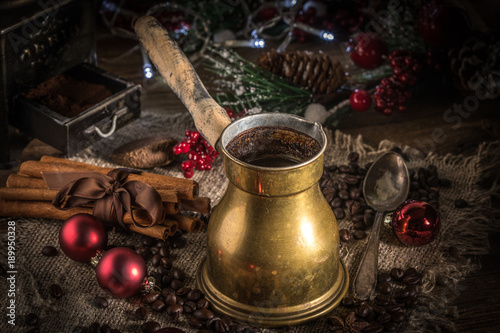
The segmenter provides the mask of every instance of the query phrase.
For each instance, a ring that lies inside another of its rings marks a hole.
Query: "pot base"
[[[348,272],[342,260],[340,260],[339,271],[334,284],[330,290],[320,297],[314,300],[309,300],[302,304],[288,307],[272,307],[272,305],[256,306],[238,302],[224,295],[217,290],[209,280],[207,272],[206,261],[199,268],[196,276],[197,284],[199,288],[217,311],[231,317],[236,321],[256,326],[265,327],[274,327],[298,325],[318,318],[327,314],[338,306],[348,291],[349,283],[349,279]]]

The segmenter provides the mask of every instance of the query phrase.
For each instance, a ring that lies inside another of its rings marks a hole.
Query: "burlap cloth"
[[[440,207],[442,222],[441,232],[435,241],[423,247],[407,247],[398,242],[390,230],[383,230],[381,234],[379,261],[379,269],[388,270],[394,267],[406,268],[411,266],[424,273],[422,289],[421,304],[413,311],[409,321],[401,330],[407,332],[433,332],[453,330],[453,318],[456,314],[455,308],[449,305],[453,300],[449,291],[468,274],[479,267],[464,256],[487,254],[488,248],[488,232],[499,229],[498,222],[492,219],[493,210],[489,201],[491,192],[497,190],[497,182],[491,181],[487,190],[477,184],[480,180],[498,170],[498,143],[480,146],[477,154],[466,158],[462,156],[424,156],[409,147],[401,147],[410,157],[409,168],[416,168],[434,163],[438,168],[440,176],[452,180],[452,188],[441,190]],[[44,257],[40,250],[47,245],[52,245],[59,249],[58,236],[61,221],[51,220],[14,218],[1,221],[14,220],[16,224],[16,264],[17,268],[16,301],[16,327],[6,324],[6,302],[2,301],[2,313],[0,321],[0,332],[24,332],[29,328],[24,322],[24,316],[31,312],[37,313],[41,319],[40,332],[77,332],[79,327],[88,326],[96,321],[127,332],[140,332],[141,322],[127,317],[128,313],[139,307],[128,299],[116,299],[106,295],[96,282],[94,270],[90,264],[75,263],[62,253],[55,257]],[[103,166],[115,166],[107,159],[115,148],[129,141],[154,134],[167,134],[177,139],[182,139],[184,130],[193,127],[189,114],[164,117],[144,112],[142,117],[130,125],[118,131],[112,137],[102,140],[71,159]],[[382,142],[377,149],[364,145],[361,137],[355,138],[338,132],[330,133],[329,145],[325,154],[326,165],[346,163],[348,152],[355,151],[360,153],[360,164],[373,160],[384,151],[393,148],[396,143]],[[186,236],[188,243],[185,248],[173,250],[174,265],[186,271],[188,286],[195,287],[194,275],[205,254],[206,232]],[[210,172],[195,172],[193,179],[200,183],[201,195],[209,196],[216,204],[223,194],[227,181],[224,177],[220,158]],[[360,241],[352,241],[340,250],[352,278],[367,239]],[[163,327],[174,326],[189,332],[197,332],[188,326],[184,316],[180,323],[171,324],[166,314],[149,313],[147,320],[157,320]],[[141,236],[112,233],[108,243],[118,245],[139,245]],[[328,328],[325,318],[308,324],[292,328],[292,332],[326,332]],[[64,296],[57,301],[48,295],[48,287],[56,282],[64,290]],[[110,305],[105,309],[97,309],[91,302],[96,295],[106,296]],[[151,172],[182,177],[181,173],[176,166],[155,169]],[[470,203],[470,208],[456,209],[453,203],[456,198],[463,198]],[[2,234],[2,266],[6,264],[6,235]],[[0,296],[5,300],[7,295],[6,284],[2,280]],[[449,256],[450,245],[459,249],[459,256]],[[339,228],[349,227],[352,223],[345,220],[339,223]],[[270,332],[279,332],[279,330],[266,330]]]

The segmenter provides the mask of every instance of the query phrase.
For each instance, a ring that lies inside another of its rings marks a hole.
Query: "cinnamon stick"
[[[0,189],[0,198],[7,200],[35,201],[51,201],[55,197],[59,190],[40,189],[30,188],[15,188],[5,187]]]
[[[13,217],[39,218],[50,219],[65,220],[76,214],[83,213],[92,214],[93,208],[77,207],[66,210],[60,210],[54,207],[50,202],[34,201],[6,200],[0,200],[0,216]],[[148,228],[138,228],[133,225],[129,214],[125,213],[123,220],[132,231],[145,235],[161,239],[164,239],[175,232],[178,229],[170,223],[166,223],[163,225],[164,222]],[[148,225],[151,223],[147,219],[144,212],[138,210],[134,212],[134,217],[137,223],[144,225]],[[170,232],[174,229],[173,233]]]
[[[204,213],[207,214],[211,212],[211,205],[210,198],[206,197],[199,197],[192,200],[186,199],[181,199],[181,210],[191,211],[196,212]]]
[[[179,203],[165,202],[163,205],[165,214],[174,215],[178,213],[180,209],[180,207]]]
[[[35,178],[16,174],[10,174],[6,182],[6,187],[13,188],[36,188],[41,189],[45,188],[46,189],[47,187],[44,180],[39,178]]]
[[[88,164],[47,156],[43,156],[42,161],[27,161],[22,163],[20,167],[20,173],[29,176],[37,178],[42,178],[42,171],[53,172],[94,171],[103,174],[107,174],[113,168],[106,168]],[[198,196],[199,186],[197,182],[191,180],[168,176],[148,173],[144,172],[140,174],[130,174],[127,180],[135,180],[147,183],[156,189],[168,189],[177,191],[180,198],[192,200]]]
[[[179,228],[182,230],[192,233],[200,231],[202,226],[202,222],[200,219],[193,216],[178,214],[171,216],[168,217],[178,222]]]

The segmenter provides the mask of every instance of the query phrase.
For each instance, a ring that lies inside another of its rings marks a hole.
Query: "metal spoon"
[[[392,152],[388,152],[376,160],[368,170],[363,186],[363,192],[367,204],[377,211],[371,234],[368,241],[366,249],[358,269],[353,285],[353,292],[354,296],[360,299],[367,299],[373,291],[376,285],[377,278],[379,234],[384,214],[384,212],[394,210],[406,199],[409,189],[409,175],[407,167],[404,160],[399,154]]]

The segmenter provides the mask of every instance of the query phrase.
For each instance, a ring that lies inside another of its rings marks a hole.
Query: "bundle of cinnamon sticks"
[[[65,220],[75,214],[82,213],[92,214],[92,206],[77,207],[66,210],[60,210],[54,207],[51,202],[59,191],[55,189],[49,189],[42,176],[42,172],[84,172],[89,171],[106,174],[113,169],[44,155],[39,161],[27,161],[21,164],[19,172],[8,177],[6,187],[0,188],[0,216],[41,218]],[[199,218],[180,212],[187,211],[203,213],[209,213],[211,209],[209,197],[198,197],[199,189],[198,183],[191,180],[143,172],[139,174],[130,174],[127,179],[140,181],[149,184],[160,194],[165,212],[165,218],[154,226],[147,228],[140,228],[135,226],[130,215],[126,212],[123,220],[129,230],[158,239],[165,239],[173,234],[179,229],[189,232],[198,232],[203,225]],[[146,212],[142,210],[134,208],[133,213],[135,221],[140,225],[150,225]]]

